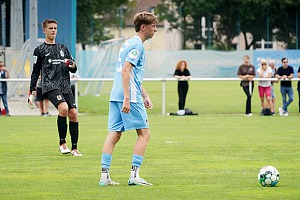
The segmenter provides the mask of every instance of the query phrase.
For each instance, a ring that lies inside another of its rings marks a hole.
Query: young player
[[[134,20],[134,24],[136,35],[124,43],[119,52],[119,57],[115,69],[114,82],[110,98],[109,118],[108,127],[109,133],[102,149],[102,172],[99,184],[100,186],[115,185],[120,184],[111,180],[109,173],[113,151],[116,144],[120,139],[123,131],[136,129],[137,135],[137,141],[136,141],[132,157],[132,167],[130,176],[128,181],[128,185],[139,185],[150,186],[152,184],[141,178],[139,174],[148,141],[149,141],[150,136],[147,113],[145,107],[152,110],[152,103],[146,91],[143,89],[142,84],[145,60],[143,42],[150,38],[152,38],[157,30],[156,23],[157,25],[156,17],[154,14],[146,12],[136,13]]]
[[[78,126],[78,121],[75,100],[71,90],[70,77],[69,72],[75,73],[77,71],[77,67],[68,49],[65,45],[55,43],[57,31],[57,21],[50,19],[45,19],[42,25],[45,36],[45,42],[39,46],[34,51],[33,57],[34,62],[30,86],[29,97],[36,89],[36,84],[40,74],[42,78],[42,92],[45,98],[49,99],[53,105],[57,108],[59,112],[57,120],[57,124],[59,136],[59,149],[62,154],[72,153],[73,156],[83,156],[77,149],[77,145],[79,133]],[[66,136],[68,127],[67,122],[67,116],[69,119],[69,131],[71,136],[72,150],[70,151],[66,143]],[[27,101],[32,104],[31,99],[30,97]]]

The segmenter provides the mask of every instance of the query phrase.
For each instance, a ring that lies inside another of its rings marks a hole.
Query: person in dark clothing
[[[288,107],[292,102],[294,98],[294,95],[292,86],[292,82],[291,80],[294,76],[294,71],[293,67],[288,65],[288,59],[286,58],[282,58],[281,61],[282,62],[282,66],[278,68],[278,69],[276,73],[276,78],[280,79],[280,91],[282,95],[282,107],[280,107],[278,108],[280,116],[289,116],[288,109]],[[288,95],[288,99],[286,98]]]
[[[50,19],[45,19],[42,25],[45,36],[45,42],[39,46],[34,50],[33,57],[34,62],[30,85],[29,97],[28,101],[32,106],[32,93],[36,91],[36,86],[40,73],[41,75],[42,85],[42,93],[45,98],[49,99],[54,106],[58,109],[58,113],[57,124],[59,136],[59,149],[62,154],[66,154],[70,153],[74,156],[83,156],[77,149],[77,145],[79,133],[78,126],[78,120],[75,101],[71,88],[70,77],[69,72],[74,73],[77,71],[77,67],[68,49],[65,45],[56,43],[55,40],[57,32],[57,21]],[[71,136],[72,150],[69,149],[66,144],[66,136],[68,127],[67,122],[67,116],[69,119],[69,131]]]
[[[178,79],[178,88],[177,88],[179,100],[178,105],[179,110],[178,108],[177,114],[182,115],[184,114],[184,110],[185,106],[186,98],[188,91],[189,88],[188,81],[191,77],[191,75],[188,69],[188,66],[186,61],[182,60],[177,63],[175,71],[173,77],[177,79]]]
[[[252,79],[255,77],[255,68],[254,66],[250,64],[249,56],[247,55],[246,54],[243,58],[244,62],[242,65],[240,65],[237,73],[238,77],[242,79],[240,86],[243,87],[243,90],[247,97],[246,104],[246,113],[245,111],[246,116],[252,116],[251,105],[251,100],[253,92],[254,87],[254,83]],[[251,90],[249,84],[251,81],[252,85]]]
[[[2,99],[3,105],[5,109],[6,116],[10,116],[9,111],[7,100],[7,82],[5,81],[0,81],[0,99]],[[0,61],[0,79],[5,79],[9,78],[9,74],[8,70],[4,67],[4,62],[2,61]],[[0,106],[0,116],[2,115],[1,108]]]

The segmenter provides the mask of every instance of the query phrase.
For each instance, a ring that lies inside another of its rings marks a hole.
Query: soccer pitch
[[[136,137],[135,131],[129,131],[125,133],[115,149],[112,162],[111,175],[113,180],[121,183],[121,186],[99,187],[98,182],[100,177],[101,149],[107,134],[107,96],[105,90],[100,97],[79,97],[80,110],[93,111],[79,116],[80,126],[79,150],[83,153],[83,157],[73,157],[69,155],[61,155],[58,149],[58,137],[56,125],[56,117],[0,117],[0,121],[2,125],[0,133],[0,182],[0,199],[139,199],[267,199],[299,199],[300,150],[299,119],[296,103],[291,108],[291,115],[287,117],[274,116],[270,117],[262,117],[258,115],[259,109],[259,100],[257,96],[253,96],[253,107],[255,115],[251,117],[244,117],[245,97],[237,82],[225,84],[218,83],[191,83],[187,101],[187,106],[200,114],[196,116],[160,116],[160,98],[159,83],[146,83],[145,87],[156,106],[149,114],[151,136],[141,171],[141,176],[155,185],[151,187],[131,187],[127,185],[131,166],[131,156]],[[275,187],[269,188],[260,186],[257,177],[259,169],[266,165],[273,165],[280,171],[280,183]],[[167,111],[176,111],[177,103],[176,83],[167,84]],[[277,92],[278,105],[282,98]],[[231,93],[231,99],[226,99],[227,93]],[[69,135],[66,140],[70,143]],[[258,92],[255,87],[254,94]],[[211,84],[218,84],[212,87]]]

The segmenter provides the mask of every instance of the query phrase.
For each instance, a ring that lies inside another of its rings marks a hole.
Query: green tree
[[[84,48],[86,44],[96,45],[105,40],[112,39],[114,36],[111,34],[109,29],[113,27],[117,29],[120,25],[120,6],[125,5],[129,7],[133,7],[136,1],[128,0],[113,0],[115,1],[107,0],[77,0],[77,43],[81,43]],[[125,22],[126,17],[123,18]]]
[[[214,49],[227,50],[231,50],[235,48],[232,44],[233,39],[241,33],[244,37],[246,49],[256,48],[256,43],[262,39],[268,41],[277,40],[285,43],[287,48],[294,48],[300,45],[298,38],[297,40],[299,17],[300,0],[242,0],[217,0],[213,1],[207,0],[168,0],[162,2],[157,9],[157,13],[160,13],[158,19],[170,21],[170,29],[178,29],[182,31],[183,35],[184,49],[186,41],[192,41],[196,44],[199,43],[204,44],[209,47],[212,43]],[[206,25],[211,28],[205,31],[205,36],[202,35],[201,18],[203,15],[206,19]],[[252,37],[247,36],[250,33]]]

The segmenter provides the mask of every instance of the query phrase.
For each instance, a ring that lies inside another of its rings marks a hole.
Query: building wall
[[[56,42],[59,43],[64,44],[68,46],[73,56],[75,56],[76,52],[76,47],[75,49],[76,43],[76,0],[39,0],[38,3],[38,38],[44,38],[44,34],[42,28],[42,24],[43,20],[48,18],[58,20],[58,33],[56,38]],[[29,39],[29,1],[26,1],[25,14],[25,40]]]

